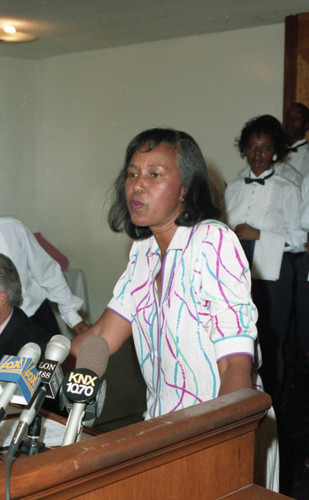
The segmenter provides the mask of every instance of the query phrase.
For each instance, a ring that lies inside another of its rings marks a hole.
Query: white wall
[[[0,163],[1,167],[0,188],[0,214],[5,215],[18,214],[30,219],[36,196],[35,186],[36,182],[35,166],[36,162],[35,145],[35,118],[37,101],[35,90],[36,86],[34,76],[35,67],[33,61],[24,61],[1,57],[0,62],[1,81],[0,90],[1,105],[0,120],[1,125],[0,136]]]
[[[38,230],[69,257],[71,267],[82,267],[86,273],[92,321],[98,317],[110,297],[114,282],[125,265],[130,244],[126,237],[111,233],[106,223],[106,197],[112,182],[122,164],[125,148],[132,137],[143,129],[155,126],[169,126],[182,129],[193,135],[202,148],[209,166],[227,181],[232,179],[242,164],[233,143],[245,121],[258,114],[269,113],[281,119],[283,92],[284,24],[206,35],[68,55],[36,61],[27,61],[0,59],[2,79],[2,102],[1,165],[0,202],[1,213],[10,214],[20,218],[34,230]]]

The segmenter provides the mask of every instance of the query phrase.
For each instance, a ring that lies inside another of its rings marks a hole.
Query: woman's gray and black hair
[[[127,206],[125,192],[125,183],[127,176],[127,169],[134,154],[138,151],[148,152],[154,149],[160,144],[165,144],[169,146],[175,147],[177,154],[181,183],[186,189],[186,193],[184,203],[184,210],[175,221],[176,225],[191,227],[202,220],[217,218],[220,216],[220,210],[212,204],[211,198],[206,164],[201,151],[194,139],[188,134],[184,132],[172,129],[154,128],[143,132],[137,135],[130,143],[127,148],[124,165],[114,184],[114,200],[108,215],[108,221],[111,229],[116,232],[120,232],[124,230],[134,240],[146,238],[152,235],[150,228],[146,227],[135,226],[132,222]]]
[[[6,256],[0,253],[0,291],[5,291],[8,296],[8,304],[13,307],[18,307],[22,300],[22,291],[21,284],[18,272],[13,262]]]

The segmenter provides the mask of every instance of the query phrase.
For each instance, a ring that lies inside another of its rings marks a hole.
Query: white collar
[[[250,178],[258,179],[262,179],[268,176],[272,173],[274,173],[274,171],[273,167],[264,171],[261,175],[257,176],[254,174],[250,167],[248,168],[250,169],[249,174]]]
[[[308,142],[307,141],[306,137],[303,137],[303,138],[297,141],[291,145],[290,146],[291,148],[296,147],[300,144],[306,142],[304,141]]]

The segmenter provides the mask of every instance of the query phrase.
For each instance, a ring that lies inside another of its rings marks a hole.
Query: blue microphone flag
[[[36,368],[35,363],[29,358],[18,356],[4,355],[0,362],[0,393],[2,393],[5,385],[1,382],[12,382],[17,384],[17,389],[11,401],[11,402],[19,404],[28,404],[31,399],[41,380]]]

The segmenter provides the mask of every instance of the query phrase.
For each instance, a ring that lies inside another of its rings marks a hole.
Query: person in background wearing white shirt
[[[309,238],[307,238],[307,242],[305,244],[305,253],[303,257],[303,291],[302,298],[304,303],[307,298],[306,304],[308,309],[302,308],[305,314],[301,316],[302,322],[300,326],[298,338],[299,346],[299,355],[302,361],[300,365],[301,370],[308,374],[309,368],[309,316],[308,312],[309,290]],[[302,229],[306,231],[309,237],[309,174],[304,178],[303,185],[303,191],[302,212],[301,223]]]
[[[82,307],[83,301],[79,298],[73,295],[63,275],[59,264],[46,253],[44,249],[40,246],[32,232],[19,220],[9,217],[0,217],[0,252],[10,258],[15,265],[19,274],[22,286],[22,292],[23,300],[20,307],[33,321],[50,333],[54,334],[59,332],[56,319],[47,299],[58,304],[60,314],[65,323],[77,333],[81,333],[89,328],[77,311]]]
[[[289,147],[288,162],[298,171],[303,175],[303,177],[309,174],[309,144],[306,138],[306,131],[309,130],[309,109],[303,103],[294,103],[287,111],[284,116],[283,127],[287,137]]]
[[[308,313],[309,293],[309,283],[308,279],[309,267],[309,257],[303,250],[294,256],[295,282],[295,299],[293,325],[292,333],[288,351],[289,353],[289,370],[287,376],[286,391],[288,389],[294,377],[298,374],[308,373],[309,369],[309,361],[307,353],[309,349],[309,317]],[[302,186],[302,194],[303,198],[302,207],[302,227],[307,233],[309,229],[308,214],[309,196],[308,180],[309,178],[309,144],[306,138],[306,132],[309,128],[309,111],[308,107],[301,103],[294,103],[289,108],[284,115],[283,126],[288,139],[289,151],[288,159],[289,163],[303,175],[304,179]]]
[[[251,120],[244,126],[237,144],[242,157],[248,160],[244,178],[238,178],[227,185],[225,199],[227,223],[236,233],[242,244],[251,266],[252,276],[252,295],[259,312],[258,329],[262,352],[263,362],[261,373],[265,390],[271,394],[275,408],[278,401],[283,375],[284,364],[283,353],[283,344],[286,340],[292,311],[293,295],[293,268],[289,256],[289,252],[298,252],[303,249],[304,239],[304,232],[300,230],[300,207],[301,197],[300,190],[295,184],[274,172],[273,164],[277,161],[282,161],[286,153],[286,138],[279,121],[271,115],[264,115]]]

